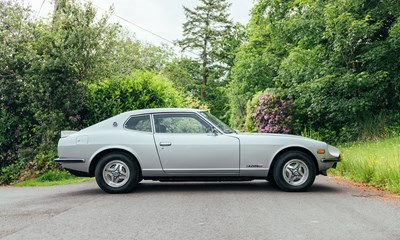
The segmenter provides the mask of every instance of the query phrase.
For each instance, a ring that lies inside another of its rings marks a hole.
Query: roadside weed
[[[47,186],[60,185],[76,183],[88,181],[93,180],[93,178],[79,177],[74,176],[69,173],[66,171],[49,171],[36,178],[27,180],[22,182],[16,183],[15,186]]]
[[[338,164],[338,169],[331,171],[335,174],[342,175],[356,181],[367,183],[371,185],[379,187],[398,193],[400,193],[400,137],[393,137],[395,138],[390,138],[364,142],[360,142],[344,145],[340,147],[343,153],[344,157],[343,161]]]

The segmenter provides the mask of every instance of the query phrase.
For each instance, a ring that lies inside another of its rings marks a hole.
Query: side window
[[[159,133],[206,133],[210,131],[210,126],[205,122],[194,114],[164,114],[160,115],[156,115],[154,116],[156,132]]]
[[[146,115],[142,116],[132,116],[125,124],[125,128],[138,131],[148,132],[152,132],[151,126],[150,117],[149,115]]]

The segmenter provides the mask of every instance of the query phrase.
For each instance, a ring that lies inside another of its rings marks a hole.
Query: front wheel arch
[[[294,151],[298,151],[303,153],[307,155],[311,158],[315,166],[318,175],[319,173],[319,168],[316,157],[312,154],[312,152],[305,148],[299,147],[290,147],[288,148],[282,149],[281,151],[276,154],[271,163],[269,167],[269,171],[267,176],[267,180],[269,181],[273,181],[273,170],[276,163],[279,158],[283,155],[289,152]]]

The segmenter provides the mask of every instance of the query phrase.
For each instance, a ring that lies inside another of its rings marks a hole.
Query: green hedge
[[[87,100],[85,104],[85,112],[83,117],[84,125],[88,126],[120,113],[131,110],[139,109],[165,107],[176,107],[183,106],[185,102],[185,98],[172,86],[172,82],[166,78],[153,72],[145,71],[135,71],[129,75],[116,77],[88,85],[88,93]]]

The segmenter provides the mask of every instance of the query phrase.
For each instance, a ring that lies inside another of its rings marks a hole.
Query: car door
[[[153,115],[155,128],[154,139],[162,166],[165,173],[189,176],[237,176],[239,173],[239,139],[233,136],[213,133],[212,126],[195,113],[167,113],[165,114],[157,114]]]

